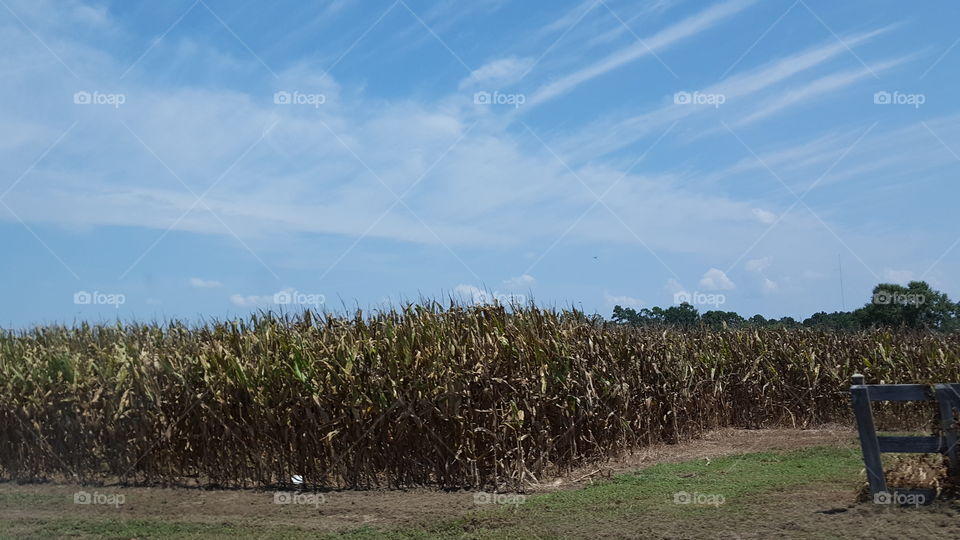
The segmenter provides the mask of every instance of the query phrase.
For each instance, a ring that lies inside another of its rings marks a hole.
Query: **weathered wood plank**
[[[879,452],[906,453],[940,453],[946,448],[940,437],[932,436],[877,436]]]
[[[880,492],[886,492],[886,483],[880,457],[880,449],[876,433],[867,386],[862,384],[863,376],[855,376],[853,380],[861,384],[854,384],[851,388],[852,405],[856,417],[860,442],[871,493],[875,495]]]
[[[957,422],[954,411],[956,409],[960,409],[960,398],[952,385],[936,384],[935,389],[940,416],[941,426],[944,435],[945,447],[944,452],[948,458],[951,474],[956,477],[960,474],[960,461],[957,446],[958,441]]]
[[[864,385],[868,389],[869,395],[871,401],[932,401],[936,399],[930,385],[914,384],[870,384]]]

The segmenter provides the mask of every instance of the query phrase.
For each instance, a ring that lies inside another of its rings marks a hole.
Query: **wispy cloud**
[[[234,294],[230,296],[230,300],[233,305],[241,307],[265,307],[275,304],[273,295],[248,295]]]
[[[681,2],[677,0],[651,0],[642,5],[632,2],[626,6],[626,10],[609,2],[606,3],[609,8],[617,13],[620,18],[612,17],[610,30],[598,33],[581,46],[587,49],[612,42],[620,38],[629,37],[633,32],[632,26],[638,22],[646,22],[667,11]],[[605,14],[609,14],[608,10],[603,10]]]
[[[776,221],[776,214],[766,210],[758,208],[753,208],[751,211],[754,216],[762,223],[767,224],[771,224]]]
[[[567,93],[584,83],[646,56],[667,48],[683,40],[694,36],[714,26],[723,20],[741,11],[755,2],[755,0],[730,0],[710,7],[702,12],[673,25],[649,37],[617,51],[594,63],[562,77],[537,89],[529,99],[528,109]]]
[[[754,271],[761,272],[767,268],[772,264],[772,257],[761,257],[763,258],[752,259],[748,260],[745,264],[745,269],[749,271]]]
[[[748,71],[732,74],[723,80],[699,90],[702,94],[721,95],[725,98],[724,108],[740,106],[752,111],[755,104],[755,95],[786,81],[799,74],[817,67],[846,53],[848,47],[855,47],[891,30],[895,26],[888,26],[870,31],[846,36],[842,39],[846,45],[830,40],[820,45],[797,53],[791,54]],[[671,100],[663,106],[644,113],[626,118],[614,117],[595,121],[564,142],[561,147],[573,156],[595,156],[614,152],[632,144],[638,140],[671,124],[695,115],[704,115],[716,112],[713,107],[700,107],[675,103]],[[708,128],[698,130],[697,139],[723,130],[714,123]],[[781,109],[800,100],[782,105]],[[781,91],[789,92],[791,88]]]
[[[604,302],[607,308],[610,309],[618,305],[624,307],[639,308],[644,306],[645,302],[639,298],[623,295],[618,295],[604,294]]]
[[[534,33],[539,38],[547,37],[554,33],[566,31],[572,25],[583,18],[587,13],[600,6],[600,0],[583,0],[549,23],[543,26]]]
[[[532,276],[528,274],[524,274],[519,276],[510,278],[504,281],[504,287],[511,290],[525,289],[531,287],[536,283],[536,279]]]
[[[903,270],[885,269],[882,274],[884,280],[893,283],[904,285],[914,279],[914,272],[907,270]]]
[[[507,57],[494,60],[473,71],[470,75],[461,81],[459,85],[460,89],[474,88],[483,85],[492,89],[496,89],[514,83],[533,65],[534,59],[528,58]]]
[[[802,86],[785,91],[780,95],[761,103],[756,110],[734,124],[738,126],[750,124],[778,113],[786,109],[850,86],[863,80],[872,78],[876,75],[908,61],[910,57],[903,57],[882,62],[877,62],[866,68],[852,70],[831,74],[817,79]],[[864,99],[872,99],[872,94],[865,94]]]
[[[525,294],[509,293],[484,289],[474,285],[466,284],[459,284],[452,290],[456,299],[477,305],[488,304],[499,304],[507,306],[514,305],[522,305],[527,303],[528,299]]]
[[[155,20],[175,20],[184,9],[159,5],[131,11],[88,8],[81,2],[7,0],[37,35],[14,23],[5,26],[10,84],[0,85],[0,173],[9,180],[1,189],[0,226],[29,235],[19,218],[59,252],[64,228],[91,242],[129,229],[117,249],[124,257],[118,275],[152,243],[162,243],[127,283],[167,270],[158,253],[202,245],[218,249],[148,297],[176,298],[176,287],[215,292],[238,309],[278,305],[270,290],[311,279],[337,284],[336,293],[366,301],[433,287],[431,275],[484,302],[535,289],[549,302],[576,293],[592,307],[669,303],[671,297],[657,287],[670,273],[693,289],[750,290],[730,297],[731,305],[775,289],[796,305],[814,301],[796,290],[812,281],[760,275],[774,259],[777,267],[835,275],[837,251],[850,246],[864,262],[844,267],[846,281],[875,279],[865,269],[929,268],[952,243],[947,196],[923,196],[923,186],[949,192],[960,148],[960,123],[940,89],[911,86],[907,52],[925,47],[912,26],[875,28],[894,18],[878,12],[867,24],[839,9],[823,16],[840,32],[805,32],[761,34],[770,20],[749,0],[607,2],[575,0],[550,8],[490,0],[463,6],[451,0],[428,5],[408,2],[429,29],[399,4],[370,12],[355,0],[338,0],[271,13],[276,22],[261,35],[249,9],[218,9],[249,47],[199,31],[210,14],[197,10],[164,39],[153,43]],[[258,262],[230,244],[247,245],[284,280],[244,292],[210,277],[252,275],[223,260]],[[866,61],[885,89],[930,92],[922,108],[872,106],[867,71],[849,51]],[[663,72],[657,59],[684,77],[677,83],[668,74],[634,93],[619,86],[635,67]],[[521,108],[473,103],[474,91],[529,92]],[[74,91],[122,92],[127,100],[120,108],[72,103]],[[678,104],[672,94],[680,90],[725,96],[720,108]],[[558,262],[547,276],[524,268],[550,247]],[[117,52],[136,40],[148,54],[118,83],[133,59]],[[758,35],[766,35],[724,78],[717,75]],[[748,150],[731,137],[720,121],[743,129]],[[790,204],[816,181],[808,209]],[[275,103],[278,90],[309,99],[298,103]],[[75,79],[36,38],[40,37],[82,80]],[[601,262],[579,267],[586,253],[607,253]],[[560,99],[596,89],[605,99]],[[314,270],[342,260],[330,279]],[[48,154],[43,153],[75,121],[77,126]],[[278,82],[248,51],[253,51],[281,77]],[[611,294],[595,286],[612,274]],[[325,39],[307,48],[302,43],[319,32]],[[402,262],[405,273],[382,270]]]
[[[206,280],[199,278],[194,277],[190,279],[190,285],[195,288],[217,288],[222,287],[222,283],[218,281],[214,280]]]

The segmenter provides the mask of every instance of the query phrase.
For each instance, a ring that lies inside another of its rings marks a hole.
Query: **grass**
[[[761,518],[784,504],[805,504],[815,502],[791,500],[789,494],[804,486],[849,492],[851,503],[860,479],[862,462],[858,453],[847,449],[820,447],[784,453],[759,453],[654,466],[635,473],[619,475],[580,489],[530,496],[522,505],[479,510],[464,517],[397,529],[360,528],[324,536],[331,539],[371,540],[384,538],[556,538],[591,535],[591,531],[633,531],[679,525],[709,527],[711,523],[737,518]],[[63,536],[94,538],[298,538],[317,537],[317,532],[290,526],[239,521],[221,524],[203,524],[161,520],[75,519],[40,520],[25,518],[17,520],[0,520],[2,534],[10,537]],[[722,496],[724,502],[717,506],[698,504],[676,504],[674,499],[677,492]]]
[[[673,464],[658,465],[633,474],[625,474],[581,489],[533,497],[516,511],[504,509],[474,518],[449,523],[426,531],[456,537],[465,532],[475,538],[527,537],[535,533],[539,537],[563,536],[587,529],[625,529],[638,515],[647,516],[650,521],[710,521],[733,513],[748,514],[765,513],[766,497],[790,488],[815,484],[849,489],[852,502],[863,463],[859,455],[846,449],[814,448],[785,454],[760,453]],[[675,498],[679,492],[705,496],[702,500],[717,501],[722,497],[722,504],[676,504]],[[417,538],[424,531],[404,531]]]

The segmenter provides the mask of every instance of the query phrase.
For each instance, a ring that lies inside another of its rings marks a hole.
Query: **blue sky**
[[[542,2],[412,0],[287,2],[197,0],[161,2],[1,0],[3,48],[0,123],[1,326],[91,320],[227,317],[303,304],[333,310],[455,294],[471,300],[532,297],[542,305],[576,305],[608,316],[614,304],[648,307],[690,297],[701,308],[797,317],[864,304],[874,283],[923,279],[955,298],[960,296],[957,204],[960,143],[958,4],[927,1],[922,9],[894,1],[597,0]]]

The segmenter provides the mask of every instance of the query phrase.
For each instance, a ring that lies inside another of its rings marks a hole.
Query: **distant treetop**
[[[906,286],[882,283],[874,287],[870,301],[862,307],[851,312],[840,311],[831,313],[817,312],[801,323],[789,316],[778,319],[768,319],[758,314],[746,319],[732,311],[709,310],[700,315],[697,308],[686,302],[666,308],[655,307],[637,310],[616,305],[613,310],[612,321],[619,324],[638,325],[661,325],[687,327],[702,325],[711,328],[755,326],[820,327],[844,330],[852,330],[876,327],[903,327],[920,329],[949,330],[960,329],[960,303],[952,302],[945,293],[934,290],[925,281],[912,281]]]

